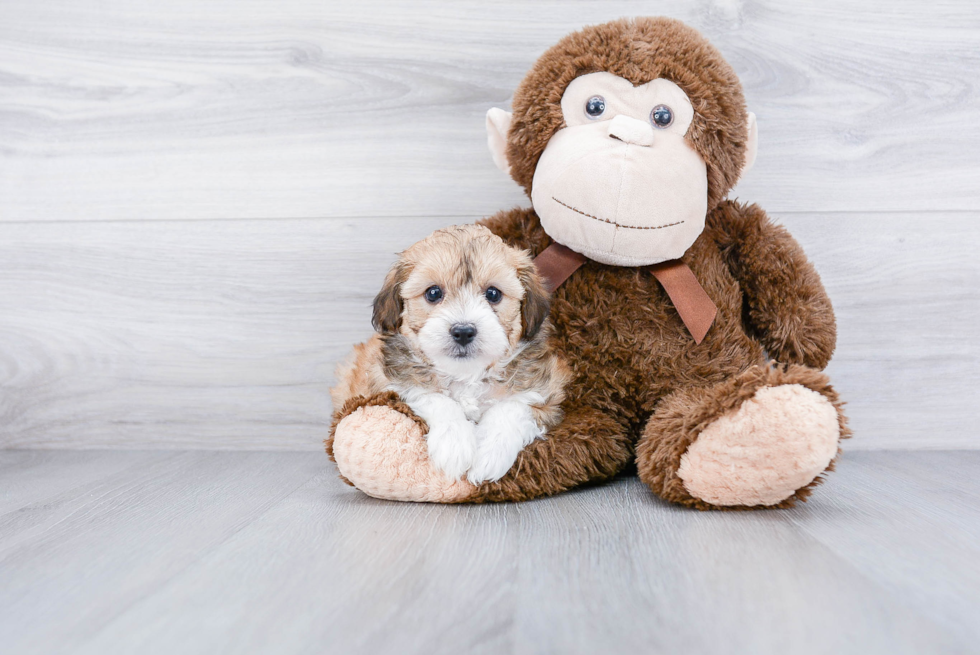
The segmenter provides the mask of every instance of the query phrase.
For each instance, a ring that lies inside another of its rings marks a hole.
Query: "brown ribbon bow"
[[[682,320],[696,342],[700,345],[716,316],[717,308],[698,281],[688,265],[679,259],[675,259],[646,267],[648,271],[654,275],[668,294]],[[558,243],[552,243],[534,259],[535,265],[544,279],[548,288],[552,293],[556,289],[587,261],[586,257]]]

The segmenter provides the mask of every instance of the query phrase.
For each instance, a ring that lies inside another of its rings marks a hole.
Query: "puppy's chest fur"
[[[534,376],[529,374],[531,369],[538,368],[533,360],[513,359],[498,364],[476,379],[458,379],[443,375],[410,346],[407,339],[398,335],[385,338],[382,347],[382,363],[389,389],[395,391],[407,402],[411,403],[416,396],[428,393],[442,393],[453,399],[462,407],[467,419],[477,423],[486,410],[503,399],[519,397],[532,405],[545,401],[544,394],[529,390]],[[546,372],[542,371],[537,374],[544,377]]]
[[[484,413],[493,403],[506,395],[506,391],[503,386],[486,380],[472,381],[446,380],[441,386],[441,390],[458,403],[462,408],[467,418],[472,421],[478,422]]]

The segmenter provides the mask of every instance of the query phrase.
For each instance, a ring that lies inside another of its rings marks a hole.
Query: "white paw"
[[[429,421],[429,430],[426,436],[427,446],[430,462],[450,478],[458,480],[469,470],[473,463],[476,452],[476,426],[471,422],[465,419],[460,420],[456,418],[442,418]]]
[[[487,481],[497,481],[507,473],[513,465],[522,448],[518,445],[505,443],[496,443],[493,437],[488,438],[482,435],[477,439],[480,440],[474,463],[467,474],[467,480],[475,486]]]
[[[444,395],[437,393],[424,393],[414,397],[408,396],[406,400],[414,412],[427,422],[429,430],[426,436],[428,454],[431,463],[452,479],[459,479],[472,465],[476,450],[476,425],[467,419],[464,411],[459,403]]]
[[[505,401],[496,405],[485,413],[478,427],[476,436],[478,444],[474,463],[467,474],[467,480],[474,485],[499,480],[511,469],[523,448],[532,441],[542,435],[543,431],[535,422],[529,407],[525,404],[517,401]]]

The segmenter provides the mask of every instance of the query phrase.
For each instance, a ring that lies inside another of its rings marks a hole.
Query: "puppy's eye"
[[[424,291],[424,296],[426,300],[430,303],[434,304],[438,302],[442,299],[443,295],[442,289],[437,285],[433,285]]]
[[[605,110],[605,101],[602,96],[596,95],[588,99],[585,106],[585,111],[588,117],[593,118],[597,118],[601,117]]]
[[[658,128],[667,128],[673,121],[673,114],[671,109],[665,105],[658,105],[651,111],[651,120]]]
[[[495,287],[490,287],[485,291],[485,296],[488,302],[492,304],[496,304],[500,302],[502,298],[502,292]]]

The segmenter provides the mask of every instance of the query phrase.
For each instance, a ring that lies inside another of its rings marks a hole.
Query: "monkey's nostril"
[[[462,346],[465,346],[473,341],[477,333],[476,329],[473,325],[457,324],[451,327],[449,331],[452,337],[456,343]]]

